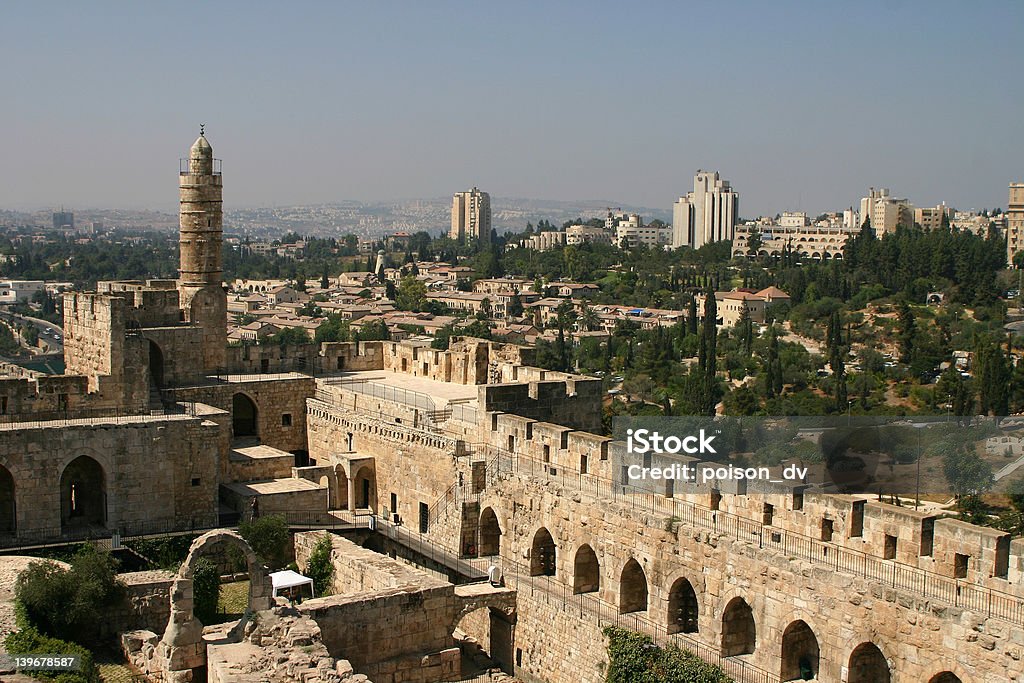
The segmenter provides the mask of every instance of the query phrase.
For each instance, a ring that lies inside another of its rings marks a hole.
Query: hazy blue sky
[[[1024,180],[1024,4],[1020,2],[615,2],[249,2],[187,3],[39,2],[5,3],[0,13],[0,121],[5,137],[0,158],[0,207],[174,207],[178,164],[203,122],[224,170],[228,207],[441,196],[476,185],[499,197],[607,200],[668,208],[699,168],[718,169],[738,189],[743,216],[800,208],[813,212],[851,205],[871,186],[886,186],[921,206],[945,201],[960,208],[1006,206],[1008,182]]]

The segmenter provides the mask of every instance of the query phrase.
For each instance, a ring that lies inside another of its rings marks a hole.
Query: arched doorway
[[[106,508],[107,498],[105,474],[101,465],[91,457],[82,455],[76,458],[67,465],[61,475],[60,481],[62,532],[74,528],[102,527],[106,526]]]
[[[164,386],[164,359],[162,351],[158,345],[153,340],[149,340],[149,367],[151,386],[160,388]]]
[[[934,675],[927,683],[962,683],[961,679],[954,673],[947,671]]]
[[[885,656],[875,644],[866,642],[857,646],[851,654],[849,662],[849,672],[848,683],[890,683],[891,675]]]
[[[783,634],[781,658],[781,682],[791,681],[812,680],[816,678],[818,673],[820,648],[815,635],[808,625],[803,620],[797,620],[788,625]]]
[[[698,633],[699,607],[694,589],[687,578],[680,577],[671,586],[669,595],[668,618],[668,633]]]
[[[619,610],[620,614],[643,611],[647,610],[648,596],[648,588],[646,576],[644,570],[636,560],[631,558],[624,567],[620,576],[620,591]]]
[[[375,469],[370,466],[364,465],[357,470],[352,482],[354,488],[353,493],[355,497],[354,501],[356,509],[368,509],[375,513],[377,505],[376,492]]]
[[[530,558],[530,576],[536,576],[540,575],[547,576],[556,576],[556,547],[551,535],[546,528],[542,527],[535,533],[532,544]]]
[[[500,555],[500,546],[501,532],[497,517],[493,509],[487,506],[481,514],[479,528],[479,534],[478,553],[480,557],[485,557]]]
[[[573,594],[589,593],[598,591],[600,587],[600,568],[596,554],[590,545],[584,544],[578,548],[574,559]]]
[[[14,535],[16,530],[15,482],[12,475],[6,467],[0,466],[0,536]]]
[[[748,604],[743,598],[735,597],[728,604],[723,613],[722,622],[721,651],[723,656],[733,656],[753,653],[756,646],[756,628],[752,610]]]
[[[257,428],[258,410],[255,402],[244,393],[235,393],[232,399],[232,425],[234,437],[257,436],[258,434]]]

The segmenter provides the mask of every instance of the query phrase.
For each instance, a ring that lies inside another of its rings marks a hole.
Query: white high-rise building
[[[733,239],[738,212],[738,194],[733,191],[729,182],[720,178],[719,173],[699,170],[694,177],[694,190],[674,203],[673,210],[673,230],[671,246],[675,248],[686,246],[698,249],[704,245],[714,242]]]
[[[489,194],[475,187],[469,191],[456,193],[453,197],[450,234],[451,239],[463,242],[470,239],[489,243],[491,235],[491,210]]]

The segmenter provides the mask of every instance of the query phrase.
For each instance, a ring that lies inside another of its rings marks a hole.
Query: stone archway
[[[487,557],[499,555],[500,551],[501,529],[495,512],[492,507],[487,507],[481,512],[479,527],[479,532],[478,555],[481,557]]]
[[[547,576],[556,576],[556,546],[550,533],[545,527],[541,527],[535,534],[532,542],[530,556],[530,576],[536,576],[540,575]]]
[[[0,536],[12,535],[16,534],[16,522],[17,516],[16,512],[15,483],[11,472],[4,466],[0,464]]]
[[[927,683],[962,683],[961,678],[955,674],[949,671],[944,671],[933,676]]]
[[[157,343],[150,339],[149,342],[149,369],[151,386],[158,388],[163,387],[164,383],[164,356],[160,347]]]
[[[271,604],[272,589],[268,575],[249,545],[237,532],[221,529],[208,532],[197,538],[191,545],[188,556],[179,569],[170,591],[170,618],[161,642],[161,651],[166,669],[170,671],[187,671],[206,665],[206,651],[202,638],[203,624],[195,617],[193,608],[192,579],[197,561],[202,555],[218,545],[225,543],[237,547],[245,557],[250,579],[248,613],[268,609]]]
[[[594,550],[589,544],[583,544],[577,550],[574,558],[573,587],[573,594],[596,592],[600,589],[600,568],[598,559]]]
[[[874,643],[864,642],[857,646],[850,655],[849,664],[849,675],[847,683],[889,683],[891,679],[891,674],[888,663],[883,653]]]
[[[105,527],[107,520],[107,496],[106,475],[102,465],[90,456],[82,455],[71,461],[62,471],[60,479],[61,513],[62,533],[76,528]]]
[[[649,591],[645,572],[636,559],[630,558],[623,568],[620,575],[619,594],[619,614],[646,611],[648,606],[648,597]]]
[[[727,604],[722,617],[721,654],[726,657],[753,653],[756,647],[756,627],[752,610],[748,603],[741,597],[735,597]]]
[[[680,576],[672,585],[669,592],[667,629],[668,633],[699,633],[699,605],[694,588],[688,579]]]
[[[782,660],[780,680],[784,682],[789,681],[812,680],[818,678],[820,649],[816,636],[807,623],[798,619],[787,626],[782,637],[781,660]]]
[[[254,400],[244,393],[240,392],[233,395],[232,400],[232,432],[234,437],[258,436],[258,409]]]

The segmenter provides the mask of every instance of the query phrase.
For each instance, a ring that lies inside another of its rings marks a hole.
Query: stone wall
[[[254,402],[257,408],[257,432],[260,443],[285,451],[306,450],[306,418],[305,399],[315,394],[315,380],[311,377],[295,374],[282,377],[254,377],[173,389],[171,393],[177,401],[193,401],[209,405],[231,413],[233,405],[233,397],[240,392]]]
[[[683,578],[693,586],[698,604],[698,642],[716,649],[735,635],[722,630],[731,620],[726,608],[738,597],[751,608],[757,636],[753,654],[739,658],[776,675],[780,672],[783,633],[800,619],[810,627],[820,648],[820,681],[840,681],[854,649],[861,643],[875,643],[887,657],[895,683],[928,681],[934,674],[947,670],[957,672],[963,680],[1005,680],[1024,675],[1021,659],[1024,630],[999,619],[986,617],[984,610],[970,611],[881,585],[869,579],[767,550],[758,544],[683,526],[668,525],[662,515],[597,499],[547,483],[506,476],[486,492],[480,505],[496,511],[502,531],[502,560],[527,567],[538,552],[533,543],[542,527],[552,535],[555,545],[555,577],[536,577],[517,584],[520,616],[516,647],[522,650],[519,675],[541,681],[579,680],[596,683],[601,680],[595,643],[600,641],[596,628],[579,622],[588,620],[572,595],[576,553],[585,544],[593,548],[599,563],[600,589],[590,597],[604,602],[606,616],[618,613],[624,594],[636,592],[638,582],[624,571],[631,560],[638,564],[648,593],[647,608],[638,614],[663,630],[673,623],[669,608],[672,589]],[[529,581],[550,604],[577,616],[562,619],[534,605]],[[943,648],[933,646],[940,632]]]
[[[332,562],[334,569],[331,587],[331,595],[351,595],[402,587],[424,588],[445,586],[447,582],[435,578],[407,564],[399,562],[387,556],[362,547],[340,536],[323,531],[295,533],[294,537],[295,560],[301,569],[308,565],[310,554],[318,541],[326,535],[332,542]]]
[[[460,442],[438,434],[417,430],[385,420],[346,411],[317,400],[310,400],[308,404],[307,427],[310,456],[320,465],[335,464],[342,472],[338,479],[342,482],[354,473],[345,471],[350,433],[354,455],[372,458],[374,465],[373,493],[376,511],[380,513],[387,506],[389,513],[397,512],[411,530],[418,528],[421,503],[432,509],[452,485],[457,485],[461,473],[463,484],[468,487],[472,474],[470,457],[458,457]],[[347,499],[347,491],[336,492],[336,500],[343,501]],[[453,504],[450,512],[458,516]]]
[[[145,630],[161,633],[166,626],[170,613],[170,591],[174,578],[173,572],[158,570],[118,574],[118,578],[125,585],[125,597],[120,605],[106,613],[105,618],[97,625],[103,637],[115,637],[124,631]]]
[[[218,462],[220,458],[217,447],[219,429],[216,424],[188,416],[97,418],[68,423],[19,423],[0,425],[0,465],[10,471],[15,483],[15,501],[18,535],[30,538],[34,535],[49,537],[60,533],[67,510],[69,490],[62,495],[61,478],[69,464],[81,456],[102,478],[102,496],[97,499],[105,502],[105,526],[109,529],[124,528],[126,532],[163,524],[212,525],[217,521]],[[91,495],[83,489],[80,495]]]
[[[577,378],[537,381],[524,384],[495,384],[481,387],[478,401],[481,410],[508,413],[536,420],[541,420],[567,426],[584,431],[597,432],[601,430],[601,414],[602,386],[600,380]]]
[[[321,629],[324,641],[332,657],[349,659],[356,671],[365,674],[379,683],[423,683],[446,680],[446,676],[457,676],[460,671],[460,656],[452,636],[453,624],[462,607],[462,602],[455,596],[451,585],[428,588],[401,587],[358,594],[332,596],[304,601],[299,608],[300,612],[316,621]]]

